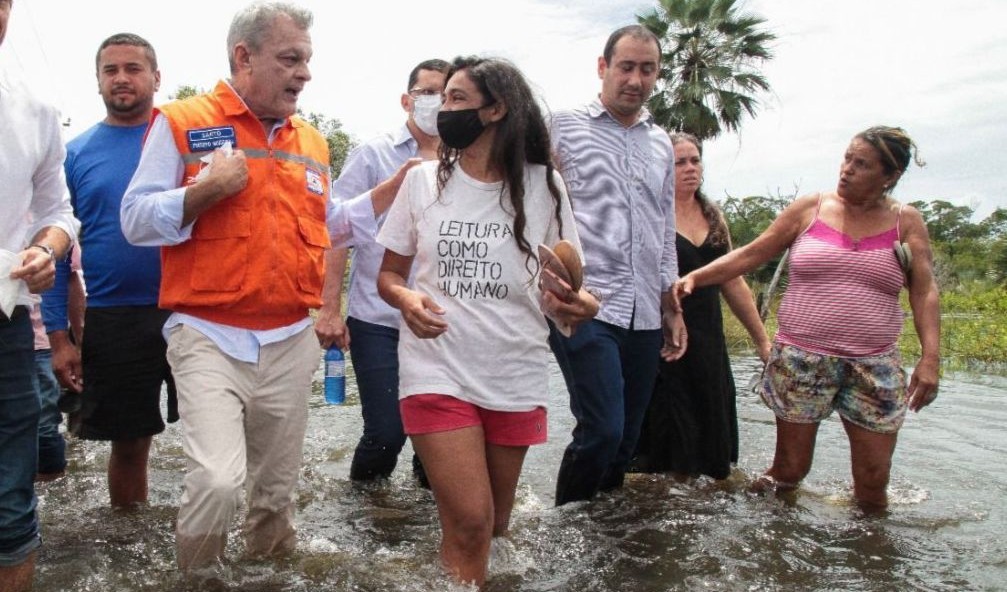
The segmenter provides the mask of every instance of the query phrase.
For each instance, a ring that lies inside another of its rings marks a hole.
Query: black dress
[[[725,479],[738,458],[738,435],[735,387],[724,338],[719,286],[710,286],[697,289],[682,301],[684,318],[688,332],[687,352],[679,361],[669,363],[662,361],[653,396],[645,418],[633,469],[640,472],[674,472],[693,476],[708,475],[716,479]],[[676,238],[680,276],[708,263],[727,252],[727,245],[715,246],[710,244],[709,235],[702,245],[696,246],[680,234]]]

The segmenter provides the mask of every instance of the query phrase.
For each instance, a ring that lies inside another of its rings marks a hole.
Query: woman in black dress
[[[765,362],[770,348],[770,342],[753,301],[752,294],[742,276],[719,285],[698,289],[682,302],[690,346],[682,358],[673,362],[661,362],[660,372],[644,424],[634,465],[638,472],[669,472],[685,478],[706,475],[718,479],[726,478],[738,457],[738,436],[735,389],[724,338],[720,300],[721,294],[753,339],[759,356]],[[682,276],[726,253],[731,248],[728,228],[719,210],[700,190],[703,174],[700,143],[693,135],[677,133],[671,136],[675,151],[676,195],[675,199],[679,272]]]

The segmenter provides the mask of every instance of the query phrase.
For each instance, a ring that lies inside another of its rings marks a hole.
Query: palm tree
[[[648,105],[656,120],[667,129],[689,132],[703,140],[717,136],[724,130],[737,130],[745,113],[754,117],[759,104],[754,95],[770,90],[769,84],[756,67],[772,56],[768,44],[776,39],[775,34],[760,28],[766,19],[742,11],[736,0],[658,0],[658,7],[647,14],[638,16],[638,21],[661,38],[663,47],[662,65],[657,88]]]

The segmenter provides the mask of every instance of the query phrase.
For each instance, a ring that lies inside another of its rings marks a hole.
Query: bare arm
[[[675,297],[680,298],[689,294],[697,287],[724,283],[728,280],[752,271],[787,249],[811,221],[818,204],[818,194],[800,198],[785,209],[762,234],[750,243],[732,251],[708,264],[688,274],[675,284]]]
[[[392,204],[398,192],[406,173],[413,167],[421,163],[423,159],[417,158],[409,158],[396,172],[393,176],[377,184],[371,191],[371,200],[375,217],[379,216],[385,212]]]
[[[448,324],[441,316],[446,312],[429,296],[408,288],[406,283],[412,265],[413,257],[401,255],[386,249],[377,284],[379,295],[391,306],[399,310],[408,327],[418,338],[435,338],[448,330]]]
[[[84,316],[86,308],[86,292],[80,272],[74,271],[70,276],[68,285],[67,304],[69,327],[72,332],[75,343],[82,344],[84,324]]]
[[[319,309],[315,324],[315,332],[321,346],[327,348],[334,344],[344,350],[350,346],[350,336],[342,315],[342,305],[341,300],[348,253],[348,248],[333,248],[326,251],[325,256],[325,275],[322,293],[323,306]]]
[[[908,243],[913,256],[909,289],[909,301],[913,314],[914,325],[921,345],[921,356],[911,376],[907,391],[910,409],[918,411],[933,401],[937,394],[940,362],[940,308],[938,288],[933,273],[933,256],[925,223],[918,211],[910,206],[906,206],[903,213],[904,242]]]
[[[732,312],[743,325],[753,341],[758,355],[763,362],[767,361],[771,345],[770,341],[755,304],[753,295],[747,283],[741,275],[722,284],[721,289],[724,298]]]

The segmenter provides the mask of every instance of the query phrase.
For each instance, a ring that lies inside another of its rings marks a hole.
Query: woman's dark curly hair
[[[510,207],[514,215],[514,231],[520,251],[527,256],[526,263],[530,272],[535,273],[529,262],[538,260],[524,235],[527,222],[524,206],[525,187],[524,182],[525,163],[546,166],[546,183],[553,198],[555,214],[562,237],[562,221],[560,217],[561,192],[554,182],[549,135],[542,111],[522,73],[511,63],[501,58],[455,57],[444,84],[459,72],[464,71],[483,96],[487,106],[500,102],[507,107],[505,117],[491,125],[497,126],[489,157],[492,166],[497,167],[503,178],[501,190],[501,206],[508,209],[503,201],[504,195],[509,195]],[[443,190],[462,151],[441,143],[439,150],[438,192]]]

